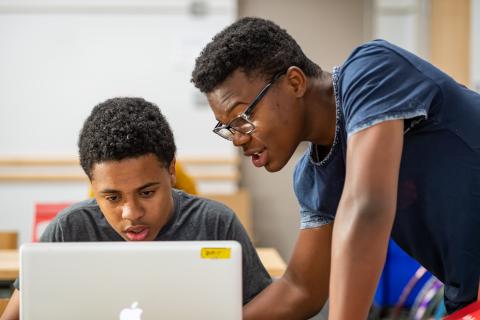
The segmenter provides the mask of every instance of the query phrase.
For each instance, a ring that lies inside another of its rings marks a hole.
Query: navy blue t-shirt
[[[480,95],[457,83],[450,77],[427,62],[408,52],[383,40],[375,40],[356,49],[341,67],[334,68],[333,79],[337,109],[337,126],[333,145],[326,156],[322,158],[324,147],[312,144],[297,164],[294,175],[294,188],[301,207],[301,228],[317,227],[334,220],[345,179],[345,166],[348,137],[359,131],[387,120],[404,119],[405,123],[404,142],[399,179],[397,209],[392,236],[397,243],[445,284],[446,309],[450,312],[475,300],[478,288],[480,269]]]

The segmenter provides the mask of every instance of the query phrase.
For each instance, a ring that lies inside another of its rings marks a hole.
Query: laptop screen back
[[[20,290],[21,319],[27,320],[38,319],[109,319],[132,320],[165,319],[242,319],[242,285],[241,246],[235,241],[213,241],[191,242],[176,241],[172,242],[130,243],[124,242],[113,243],[107,242],[73,243],[46,243],[28,244],[21,247]]]

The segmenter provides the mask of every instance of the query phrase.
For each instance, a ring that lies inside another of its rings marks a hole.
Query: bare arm
[[[332,224],[317,228],[301,230],[291,259],[284,276],[269,286],[244,307],[244,320],[265,319],[287,319],[291,320],[308,318],[319,312],[327,299],[330,263]]]
[[[19,290],[15,289],[6,308],[4,312],[0,318],[0,320],[18,320],[19,318]]]
[[[329,319],[366,319],[385,260],[388,241],[395,216],[399,170],[403,145],[403,120],[396,120],[382,123],[356,133],[349,138],[347,152],[346,178],[341,200],[336,215],[332,247],[332,269],[330,283]]]

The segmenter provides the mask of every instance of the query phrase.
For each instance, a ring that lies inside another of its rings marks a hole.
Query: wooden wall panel
[[[431,0],[431,32],[430,55],[430,61],[435,65],[450,75],[457,81],[465,85],[470,85],[470,52],[471,4],[471,0]]]

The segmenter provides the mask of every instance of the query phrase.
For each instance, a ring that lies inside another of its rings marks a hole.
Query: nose
[[[122,219],[134,221],[139,219],[143,217],[144,215],[144,211],[142,207],[134,200],[130,200],[130,201],[124,203],[122,207]]]
[[[235,131],[235,132],[233,135],[233,137],[232,142],[234,146],[239,147],[243,145],[249,141],[251,137],[250,134],[246,134]]]

